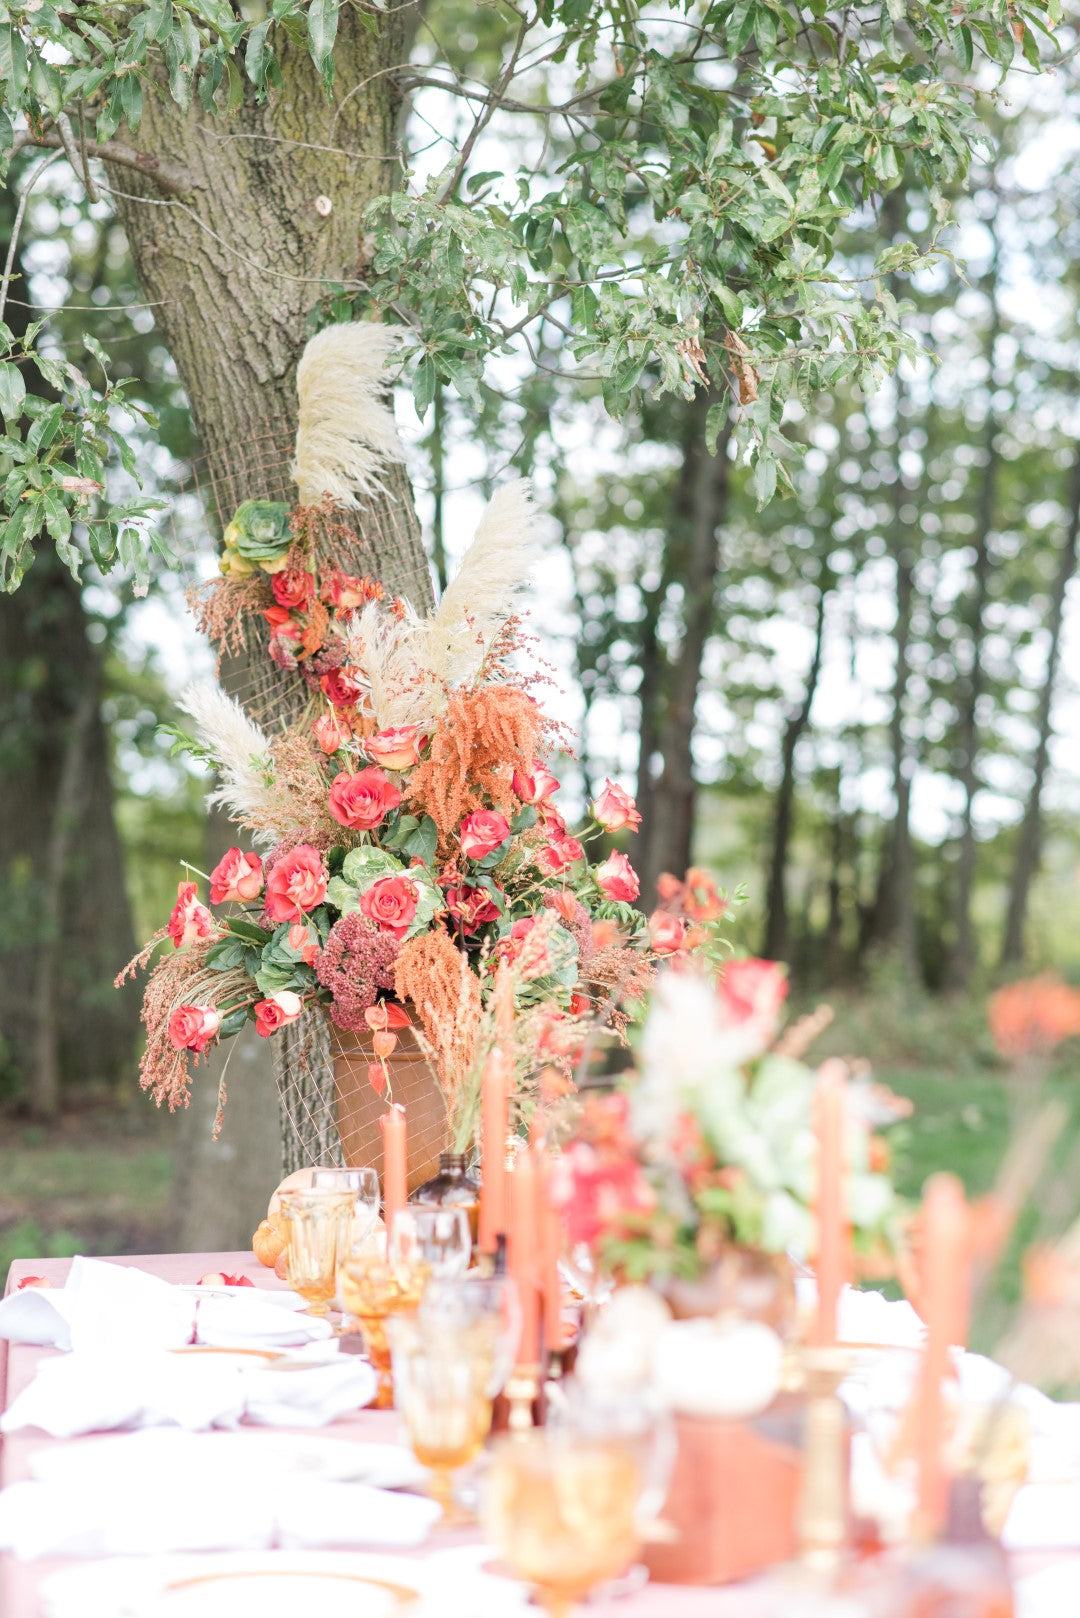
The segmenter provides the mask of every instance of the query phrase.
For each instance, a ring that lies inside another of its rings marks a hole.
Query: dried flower
[[[394,989],[394,966],[400,947],[398,939],[390,933],[382,932],[375,923],[356,911],[339,918],[330,930],[326,943],[315,962],[317,980],[331,992],[330,1016],[338,1027],[354,1032],[364,1032],[369,1025],[364,1014],[375,1005],[378,993]]]

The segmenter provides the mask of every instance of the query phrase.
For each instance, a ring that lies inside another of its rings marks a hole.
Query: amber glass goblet
[[[635,1520],[641,1488],[640,1465],[632,1449],[621,1441],[536,1429],[502,1438],[495,1445],[486,1494],[486,1529],[510,1572],[533,1585],[536,1601],[554,1618],[565,1618],[595,1587],[618,1576],[633,1560],[639,1545]]]
[[[326,1315],[335,1296],[339,1255],[348,1250],[352,1233],[355,1199],[350,1191],[297,1189],[281,1192],[280,1207],[286,1230],[286,1272],[289,1285],[307,1301],[309,1314]]]
[[[387,1333],[392,1350],[395,1403],[404,1420],[414,1455],[430,1471],[429,1492],[442,1509],[444,1526],[472,1520],[458,1508],[454,1496],[454,1474],[478,1456],[490,1431],[492,1403],[488,1390],[495,1349],[495,1324],[485,1334],[474,1327],[468,1339],[432,1333],[416,1315],[399,1314],[387,1321]]]
[[[422,1263],[392,1266],[377,1254],[361,1253],[350,1257],[342,1267],[340,1279],[343,1305],[346,1316],[359,1324],[370,1361],[378,1377],[377,1393],[374,1403],[376,1408],[392,1408],[394,1401],[391,1349],[387,1335],[387,1321],[392,1315],[416,1310],[430,1275],[430,1268]]]

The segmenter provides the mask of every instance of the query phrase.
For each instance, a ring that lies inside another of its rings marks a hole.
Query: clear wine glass
[[[471,1259],[472,1245],[467,1213],[461,1207],[408,1205],[395,1213],[388,1239],[388,1260],[391,1266],[408,1265],[421,1261],[429,1265],[432,1278],[443,1279],[465,1275]]]

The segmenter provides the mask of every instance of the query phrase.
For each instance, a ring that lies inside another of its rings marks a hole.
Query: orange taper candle
[[[538,1219],[538,1176],[536,1159],[530,1150],[518,1154],[510,1175],[510,1224],[508,1250],[508,1271],[516,1282],[521,1308],[521,1333],[517,1359],[522,1365],[534,1365],[539,1361],[540,1330],[539,1256],[540,1234]]]
[[[482,1252],[491,1253],[495,1251],[497,1236],[506,1232],[506,1139],[508,1128],[508,1099],[505,1064],[500,1051],[496,1048],[490,1055],[482,1077],[481,1110],[481,1145],[482,1155],[479,1224],[479,1247]]]
[[[943,1382],[949,1370],[949,1349],[964,1342],[970,1299],[971,1261],[971,1220],[962,1184],[954,1174],[938,1173],[928,1181],[923,1205],[921,1239],[923,1295],[927,1334],[916,1400],[916,1453],[918,1473],[918,1500],[915,1531],[924,1539],[934,1538],[944,1524],[947,1504],[947,1478],[944,1461],[945,1425]]]
[[[846,1075],[844,1065],[837,1061],[827,1061],[821,1068],[814,1097],[814,1128],[817,1141],[816,1212],[816,1272],[818,1303],[813,1339],[817,1346],[831,1346],[837,1341],[837,1318],[840,1293],[850,1273],[850,1234],[846,1212],[845,1178]]]
[[[551,1160],[545,1152],[540,1157],[540,1188],[539,1207],[541,1270],[541,1288],[543,1300],[544,1340],[548,1352],[560,1352],[564,1346],[562,1322],[562,1290],[559,1261],[563,1246],[563,1223],[559,1210],[553,1205],[550,1194]]]
[[[494,1007],[497,1043],[504,1049],[506,1055],[512,1059],[514,1007],[514,992],[512,971],[504,961],[496,968],[494,990]]]
[[[380,1118],[383,1141],[383,1217],[388,1231],[394,1214],[407,1203],[407,1130],[404,1107],[394,1103]]]

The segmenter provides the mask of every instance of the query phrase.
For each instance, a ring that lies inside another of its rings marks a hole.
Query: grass
[[[0,1149],[0,1287],[13,1259],[83,1253],[97,1255],[168,1250],[172,1247],[170,1202],[175,1160],[157,1114],[133,1124],[129,1115],[104,1105],[68,1114],[53,1128],[6,1122],[3,1126]]]

